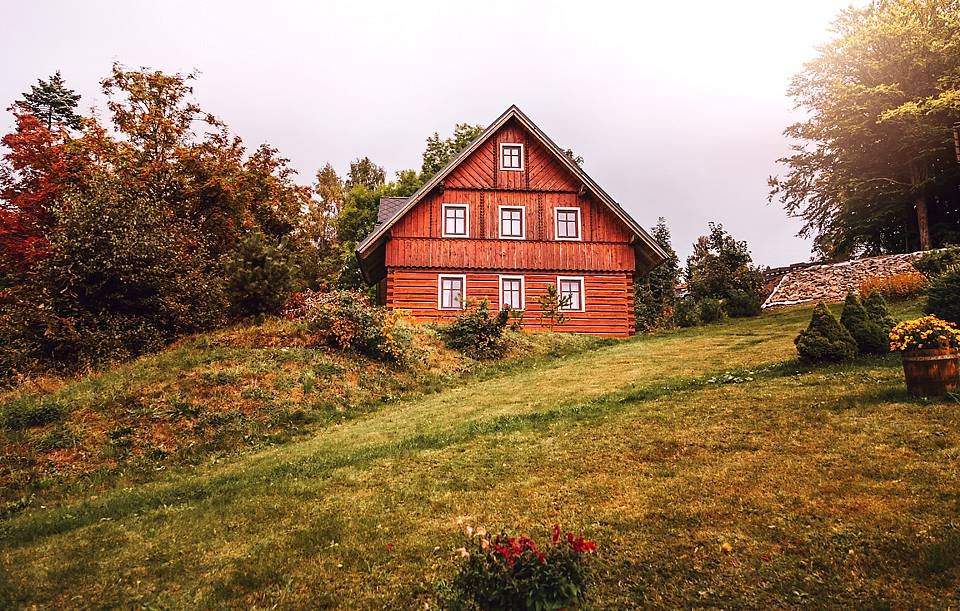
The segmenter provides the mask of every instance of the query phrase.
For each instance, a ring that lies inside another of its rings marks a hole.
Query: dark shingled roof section
[[[400,210],[408,198],[406,197],[381,197],[377,217],[377,226],[389,222]]]

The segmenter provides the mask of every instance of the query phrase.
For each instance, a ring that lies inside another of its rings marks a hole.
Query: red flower
[[[555,546],[558,542],[560,537],[560,528],[558,524],[553,525],[552,542]]]

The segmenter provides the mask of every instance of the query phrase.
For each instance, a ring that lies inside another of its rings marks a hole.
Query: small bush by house
[[[698,301],[697,304],[699,319],[703,324],[709,324],[721,321],[724,317],[725,313],[722,300],[717,299],[705,298]]]
[[[876,292],[888,300],[903,300],[921,295],[927,290],[928,278],[918,271],[909,271],[885,277],[875,277],[864,280],[859,287],[859,295],[865,295]]]
[[[333,291],[325,294],[313,294],[307,299],[299,298],[300,302],[285,312],[288,317],[303,319],[315,345],[324,345],[341,350],[355,352],[376,359],[402,363],[409,357],[412,343],[412,333],[404,324],[402,311],[371,305],[367,297],[360,292],[342,291]]]
[[[854,358],[857,353],[857,345],[855,340],[823,302],[819,302],[814,310],[808,328],[800,333],[794,341],[801,359],[809,363],[826,362],[839,362]]]
[[[468,303],[466,309],[449,325],[443,328],[441,333],[445,343],[448,347],[459,351],[477,360],[495,359],[504,355],[506,344],[503,334],[510,320],[510,311],[507,307],[495,314],[491,313],[487,300],[480,300],[473,303]]]

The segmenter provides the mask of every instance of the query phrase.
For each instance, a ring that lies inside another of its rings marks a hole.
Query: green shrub
[[[227,290],[234,312],[242,316],[278,313],[291,292],[297,271],[287,241],[283,240],[278,244],[271,243],[266,237],[259,233],[253,233],[241,241],[224,266],[227,279]]]
[[[670,233],[664,218],[660,217],[650,233],[654,239],[668,255],[664,261],[635,282],[634,311],[637,330],[643,332],[671,326],[677,297],[676,288],[680,274],[679,260],[672,247]]]
[[[951,246],[940,250],[927,252],[913,262],[913,266],[928,277],[933,278],[948,271],[952,267],[960,265],[960,247],[955,246]]]
[[[348,291],[334,291],[323,294],[313,294],[300,309],[290,315],[303,319],[315,345],[323,345],[342,350],[355,352],[375,359],[403,363],[409,358],[412,345],[412,332],[404,325],[400,311],[390,311],[385,308],[371,305],[367,297],[361,293]]]
[[[757,290],[752,290],[733,289],[723,301],[725,313],[732,318],[752,317],[761,315],[763,299],[761,293]]]
[[[442,336],[446,345],[451,348],[462,352],[475,359],[482,360],[500,358],[507,348],[502,334],[508,325],[510,310],[506,307],[495,315],[491,314],[488,301],[484,299],[474,303],[469,303],[466,308],[453,322],[442,329]]]
[[[925,312],[929,314],[933,314],[944,320],[955,323],[960,324],[960,267],[955,267],[938,276],[931,281],[928,291]]]
[[[705,324],[709,324],[721,321],[725,315],[722,302],[718,299],[704,298],[697,303],[697,307],[700,321]]]
[[[838,362],[855,358],[857,351],[857,345],[854,339],[822,301],[814,309],[809,326],[796,337],[795,343],[801,359],[807,362],[815,363],[820,362]]]
[[[870,292],[863,302],[864,307],[867,312],[869,318],[879,326],[883,332],[887,341],[889,340],[888,336],[896,321],[890,314],[885,300],[881,293],[877,292]]]
[[[18,430],[40,426],[60,420],[65,417],[67,411],[61,405],[49,400],[37,400],[30,397],[22,397],[4,404],[0,410],[0,425],[7,429]]]
[[[881,354],[889,351],[889,341],[887,335],[878,323],[871,319],[867,311],[855,293],[849,292],[846,298],[839,322],[850,334],[854,339],[860,352],[866,354]]]
[[[677,326],[685,328],[697,326],[701,323],[699,311],[699,307],[696,301],[690,297],[686,297],[677,302],[674,314],[674,321]]]

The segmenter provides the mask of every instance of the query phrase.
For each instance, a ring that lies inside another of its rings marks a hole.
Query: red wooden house
[[[378,286],[379,300],[389,308],[402,308],[420,320],[451,320],[469,300],[487,299],[494,310],[507,306],[524,311],[524,326],[535,328],[548,323],[541,318],[538,300],[553,284],[562,302],[566,320],[557,330],[623,337],[634,333],[633,281],[663,261],[666,255],[649,234],[526,116],[513,105],[464,150],[409,198],[382,198],[375,230],[358,245],[357,252],[365,278]]]

